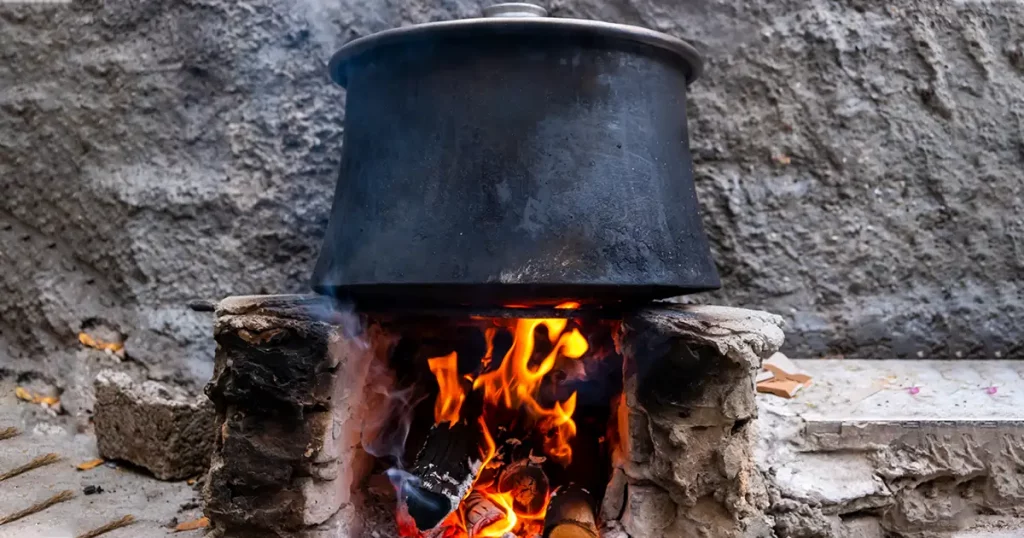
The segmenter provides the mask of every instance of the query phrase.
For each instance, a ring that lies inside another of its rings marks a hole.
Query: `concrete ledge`
[[[824,536],[859,536],[871,529],[897,536],[975,536],[963,533],[995,516],[1019,534],[1024,536],[1024,480],[1017,470],[1024,461],[1024,361],[911,361],[797,360],[798,366],[813,377],[813,384],[789,400],[766,394],[758,394],[759,426],[758,465],[767,479],[773,498],[773,512],[777,529],[813,530]],[[989,529],[977,529],[983,537]]]

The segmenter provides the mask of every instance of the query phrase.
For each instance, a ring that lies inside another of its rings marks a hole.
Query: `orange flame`
[[[572,453],[569,443],[576,434],[576,425],[572,418],[576,406],[577,396],[574,392],[564,404],[556,403],[552,415],[547,416],[542,423],[541,428],[549,433],[544,442],[545,451],[556,461],[567,462],[571,460]]]
[[[494,327],[490,327],[485,330],[485,337],[487,345],[486,351],[484,356],[481,360],[482,367],[486,369],[489,366],[493,359],[494,349],[494,338],[497,333],[498,329]]]
[[[494,456],[496,453],[496,444],[483,417],[480,417],[478,422],[482,429],[485,445],[481,450],[482,463],[479,468],[484,469]]]
[[[451,426],[459,421],[461,407],[466,397],[465,393],[460,381],[457,366],[457,355],[454,351],[448,355],[427,360],[430,370],[436,377],[440,390],[435,403],[435,424],[447,423]]]
[[[564,401],[545,407],[538,399],[544,379],[555,367],[560,358],[579,359],[590,349],[587,339],[576,329],[567,330],[569,320],[561,318],[549,319],[518,319],[511,322],[495,321],[496,326],[485,330],[486,352],[481,362],[485,372],[475,377],[468,375],[463,377],[472,382],[472,391],[478,391],[485,404],[485,413],[477,419],[483,433],[480,470],[484,470],[496,455],[497,447],[486,419],[489,409],[524,410],[527,418],[544,436],[544,451],[552,461],[568,466],[572,458],[571,443],[577,432],[573,416],[577,406],[577,396],[574,392]],[[504,512],[504,516],[476,534],[474,538],[500,538],[508,532],[540,534],[547,506],[546,501],[538,514],[516,513],[513,493],[498,491],[497,484],[487,483],[473,486]],[[467,397],[466,389],[457,370],[458,356],[454,352],[446,356],[429,359],[428,363],[440,389],[435,402],[435,422],[454,424],[460,420],[460,411]],[[493,368],[495,348],[494,341],[502,325],[513,333],[512,344],[499,364]],[[550,351],[539,360],[534,357],[537,347],[536,331],[542,327],[546,330]],[[456,511],[442,524],[462,529],[456,536],[464,536],[465,527]],[[577,303],[565,303],[557,308],[572,309],[580,307]]]
[[[498,367],[479,376],[472,383],[473,390],[482,390],[485,403],[508,410],[524,408],[531,418],[540,422],[550,432],[546,448],[549,456],[566,466],[571,460],[571,450],[569,443],[577,431],[571,416],[575,409],[575,393],[564,403],[556,403],[553,409],[545,408],[536,398],[545,376],[552,371],[559,357],[578,359],[590,349],[586,338],[576,329],[566,332],[568,319],[520,319],[515,322],[513,344]],[[457,371],[457,356],[454,352],[446,356],[429,359],[429,367],[437,380],[440,390],[435,402],[435,422],[454,424],[459,420],[459,413],[466,396]],[[535,366],[531,366],[536,344],[535,331],[544,326],[554,348]],[[485,367],[492,362],[496,329],[486,329],[487,351],[484,358]]]

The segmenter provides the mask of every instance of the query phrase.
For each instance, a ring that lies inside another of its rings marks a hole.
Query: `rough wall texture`
[[[39,369],[60,380],[68,369],[77,330],[102,324],[125,333],[129,356],[150,368],[152,378],[203,380],[212,370],[211,316],[186,309],[188,299],[303,290],[326,221],[341,143],[343,92],[329,84],[323,70],[330,53],[348,39],[405,23],[470,16],[480,11],[476,0],[77,0],[69,6],[1,6],[0,11],[0,276],[0,342],[14,370]],[[657,29],[692,40],[708,57],[707,75],[692,88],[690,111],[699,192],[725,287],[709,301],[770,309],[789,317],[788,352],[796,354],[1024,356],[1020,274],[1024,274],[1022,93],[1024,89],[1024,5],[1012,2],[885,2],[798,0],[551,0],[553,14],[625,22]]]

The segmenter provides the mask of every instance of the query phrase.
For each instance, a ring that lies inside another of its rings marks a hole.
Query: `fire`
[[[575,393],[563,404],[556,402],[554,408],[546,408],[536,399],[544,377],[552,371],[560,355],[576,360],[586,353],[588,346],[586,339],[575,329],[564,333],[568,323],[567,319],[521,319],[516,321],[513,344],[498,367],[477,377],[473,383],[473,390],[482,390],[485,403],[493,406],[510,410],[525,408],[530,418],[559,430],[555,437],[565,441],[552,446],[548,455],[567,466],[571,458],[571,449],[568,443],[575,434],[575,426],[571,417],[575,404]],[[535,368],[531,366],[536,344],[536,330],[542,326],[547,329],[548,337],[554,346]],[[438,400],[449,399],[451,395],[439,394]],[[493,342],[488,342],[488,348],[493,350]]]
[[[576,425],[572,418],[576,405],[576,395],[574,392],[565,403],[556,403],[553,411],[553,415],[546,417],[542,423],[542,429],[551,432],[544,444],[546,450],[554,460],[567,463],[571,460],[571,449],[569,442],[576,434]]]
[[[562,401],[552,401],[548,390],[546,399],[540,395],[546,378],[562,359],[576,360],[584,356],[590,348],[587,339],[564,318],[540,319],[525,319],[492,320],[494,326],[485,329],[486,351],[478,374],[460,375],[458,371],[458,357],[456,353],[429,359],[429,367],[437,382],[439,389],[434,408],[435,423],[453,425],[463,418],[461,414],[470,398],[483,406],[483,414],[477,419],[483,431],[482,462],[470,493],[483,495],[491,505],[491,514],[496,516],[498,508],[504,513],[501,517],[473,534],[471,538],[500,538],[514,531],[519,536],[530,536],[540,533],[551,492],[545,491],[535,498],[542,501],[541,509],[535,513],[516,506],[517,499],[514,492],[501,490],[497,480],[482,478],[499,451],[494,438],[500,426],[507,428],[507,417],[514,417],[525,426],[543,436],[543,457],[567,467],[572,459],[571,443],[577,431],[573,416],[578,405],[575,391]],[[512,345],[500,360],[495,356],[495,339],[502,329],[513,335]],[[464,517],[458,509],[442,525],[462,529],[454,536],[466,536]],[[567,303],[557,307],[561,309],[576,309],[579,304]],[[548,342],[538,341],[538,334],[543,328]]]
[[[503,518],[480,531],[476,536],[483,538],[499,538],[504,537],[505,533],[510,532],[516,527],[518,520],[513,505],[513,496],[509,493],[500,493],[496,494],[486,494],[487,498],[506,513]]]
[[[446,422],[453,426],[460,419],[460,410],[466,396],[461,383],[457,368],[457,354],[453,352],[446,356],[428,360],[430,370],[436,378],[440,388],[439,395],[435,402],[435,423],[441,424]]]

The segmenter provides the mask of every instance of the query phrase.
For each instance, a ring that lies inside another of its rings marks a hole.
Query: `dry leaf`
[[[96,459],[88,461],[76,465],[76,470],[83,471],[90,470],[99,466],[104,463],[104,459]]]
[[[805,386],[802,383],[790,380],[773,380],[761,382],[756,385],[757,392],[762,393],[767,393],[788,399],[793,397]]]
[[[42,404],[55,409],[60,403],[59,398],[51,396],[44,396],[32,393],[22,387],[16,387],[15,394],[17,398],[27,402],[38,404]]]
[[[109,351],[117,353],[123,349],[123,344],[119,342],[107,342],[95,339],[87,333],[81,332],[83,333],[79,333],[79,340],[82,345],[96,349]]]
[[[210,523],[208,517],[201,517],[201,518],[191,521],[180,523],[174,529],[175,532],[191,531],[208,527]]]

